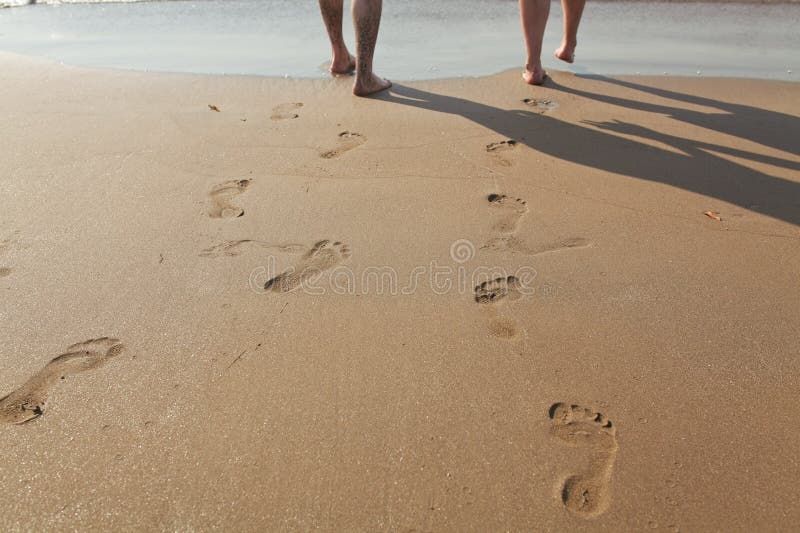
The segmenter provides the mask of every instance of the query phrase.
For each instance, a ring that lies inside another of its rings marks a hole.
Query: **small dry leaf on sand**
[[[209,104],[208,106],[210,110],[217,112],[220,112],[220,109],[215,105]]]
[[[720,218],[719,213],[712,211],[705,211],[704,214],[710,218],[711,218],[718,221],[722,221],[721,216]]]

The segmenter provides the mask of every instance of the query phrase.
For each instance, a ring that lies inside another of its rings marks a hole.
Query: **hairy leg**
[[[555,52],[555,57],[571,64],[574,60],[574,52],[577,45],[577,34],[579,25],[583,12],[585,4],[585,0],[562,0],[562,7],[564,19],[564,33],[561,45]]]
[[[543,37],[550,9],[550,0],[519,0],[521,18],[527,53],[526,67],[523,78],[527,83],[537,85],[542,84],[546,76],[541,64],[541,56]]]
[[[391,82],[375,75],[372,67],[374,52],[378,34],[382,8],[382,0],[352,0],[352,13],[354,21],[356,36],[356,79],[354,84],[353,93],[360,96],[371,94],[386,89],[391,86]]]
[[[332,59],[330,70],[332,73],[337,74],[352,72],[355,67],[355,59],[350,55],[343,38],[342,32],[343,10],[343,0],[319,0],[320,11],[328,33],[332,49]]]

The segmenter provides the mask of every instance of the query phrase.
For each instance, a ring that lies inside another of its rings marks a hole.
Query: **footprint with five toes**
[[[550,407],[549,416],[552,422],[550,434],[567,446],[588,450],[588,467],[578,467],[579,472],[569,475],[563,483],[560,493],[560,499],[566,508],[579,516],[588,517],[599,515],[607,509],[611,499],[610,488],[611,476],[618,449],[618,445],[615,428],[605,415],[584,407],[557,402]]]

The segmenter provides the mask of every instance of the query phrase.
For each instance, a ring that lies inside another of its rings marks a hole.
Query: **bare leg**
[[[519,0],[521,17],[527,53],[526,67],[523,78],[526,83],[537,85],[542,84],[547,76],[541,65],[542,42],[550,8],[550,0]]]
[[[375,46],[377,39],[382,9],[382,0],[352,0],[352,13],[354,21],[356,36],[356,77],[353,89],[353,93],[359,96],[363,96],[387,89],[392,83],[373,74],[372,64]]]
[[[585,0],[561,0],[564,19],[564,33],[561,46],[555,52],[556,57],[568,63],[573,63],[574,59],[574,53],[577,43],[577,34],[579,25],[585,5]]]
[[[343,5],[343,0],[319,0],[320,10],[330,39],[332,50],[332,62],[329,70],[335,74],[342,74],[352,72],[355,67],[355,59],[350,54],[347,48],[342,35]]]

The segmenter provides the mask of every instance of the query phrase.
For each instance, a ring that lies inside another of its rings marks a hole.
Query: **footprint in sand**
[[[19,232],[15,232],[9,237],[4,239],[0,239],[0,254],[3,254],[12,248],[16,243],[16,238]],[[0,278],[7,277],[12,273],[12,269],[8,267],[0,267]]]
[[[246,179],[241,180],[230,180],[214,186],[209,194],[210,202],[210,206],[208,214],[212,218],[234,218],[244,216],[244,209],[231,205],[231,200],[235,197],[243,193],[250,185],[252,180]]]
[[[273,244],[262,241],[247,239],[239,240],[225,241],[205,249],[198,255],[202,257],[230,257],[237,256],[242,252],[245,245],[250,245],[285,253],[298,253],[307,250],[307,247],[299,244]]]
[[[480,248],[485,249],[499,251],[509,251],[513,253],[520,253],[531,256],[536,256],[571,249],[587,248],[594,244],[587,239],[579,237],[569,238],[536,246],[530,246],[513,236],[504,236],[491,239]]]
[[[326,239],[318,242],[292,267],[275,277],[268,280],[263,289],[275,292],[289,292],[310,279],[335,266],[350,257],[351,253],[348,245],[340,242],[331,242]]]
[[[492,229],[501,233],[513,233],[517,228],[519,222],[524,215],[529,211],[525,201],[518,198],[512,198],[502,194],[490,194],[487,198],[491,209],[495,211],[498,216],[492,227]]]
[[[303,103],[297,102],[291,102],[278,105],[273,108],[271,118],[274,121],[300,118],[299,115],[295,111],[304,106]]]
[[[345,131],[338,134],[338,141],[336,147],[321,153],[320,156],[325,159],[330,159],[338,157],[344,153],[361,145],[366,142],[366,138],[362,135],[354,132]]]
[[[560,106],[558,103],[549,99],[544,99],[526,98],[522,100],[524,104],[537,110],[539,114],[542,114],[556,109]]]
[[[517,337],[518,329],[516,321],[510,318],[499,316],[496,304],[504,300],[513,301],[521,298],[520,281],[514,276],[508,276],[486,281],[476,286],[474,292],[475,303],[480,304],[487,319],[487,324],[490,334],[496,337],[504,339],[512,339]]]
[[[10,249],[16,240],[12,237],[4,239],[0,239],[0,253],[3,253]]]
[[[611,500],[610,485],[612,471],[618,449],[615,429],[610,421],[602,414],[581,406],[557,403],[550,407],[549,416],[552,421],[550,434],[569,446],[588,450],[589,457],[588,466],[580,473],[571,475],[564,481],[560,493],[560,498],[565,507],[576,514],[586,518],[598,515],[607,509]]]
[[[496,162],[501,165],[507,167],[511,166],[512,162],[504,157],[501,156],[499,152],[505,152],[514,149],[518,143],[517,140],[509,139],[507,140],[491,143],[486,146],[486,151],[490,153]]]
[[[500,251],[509,251],[513,253],[520,253],[531,256],[541,255],[569,249],[576,249],[589,247],[594,244],[587,239],[580,237],[572,237],[536,246],[530,246],[515,236],[511,234],[515,232],[521,219],[528,211],[527,203],[519,198],[514,199],[503,194],[490,194],[487,198],[492,209],[500,214],[492,226],[492,230],[507,234],[490,239],[480,249]]]
[[[520,298],[520,281],[514,276],[501,277],[483,282],[475,287],[475,301],[480,304],[489,304],[498,302],[503,299],[507,298],[512,301]]]
[[[40,416],[43,412],[49,390],[57,382],[67,376],[98,368],[106,363],[109,359],[118,355],[123,351],[124,347],[118,339],[104,337],[75,344],[67,348],[67,352],[54,358],[42,369],[31,377],[20,387],[0,400],[0,423],[15,424],[21,424]]]
[[[491,143],[486,146],[486,152],[492,152],[509,150],[515,147],[518,141],[511,139],[506,140],[492,143]]]

